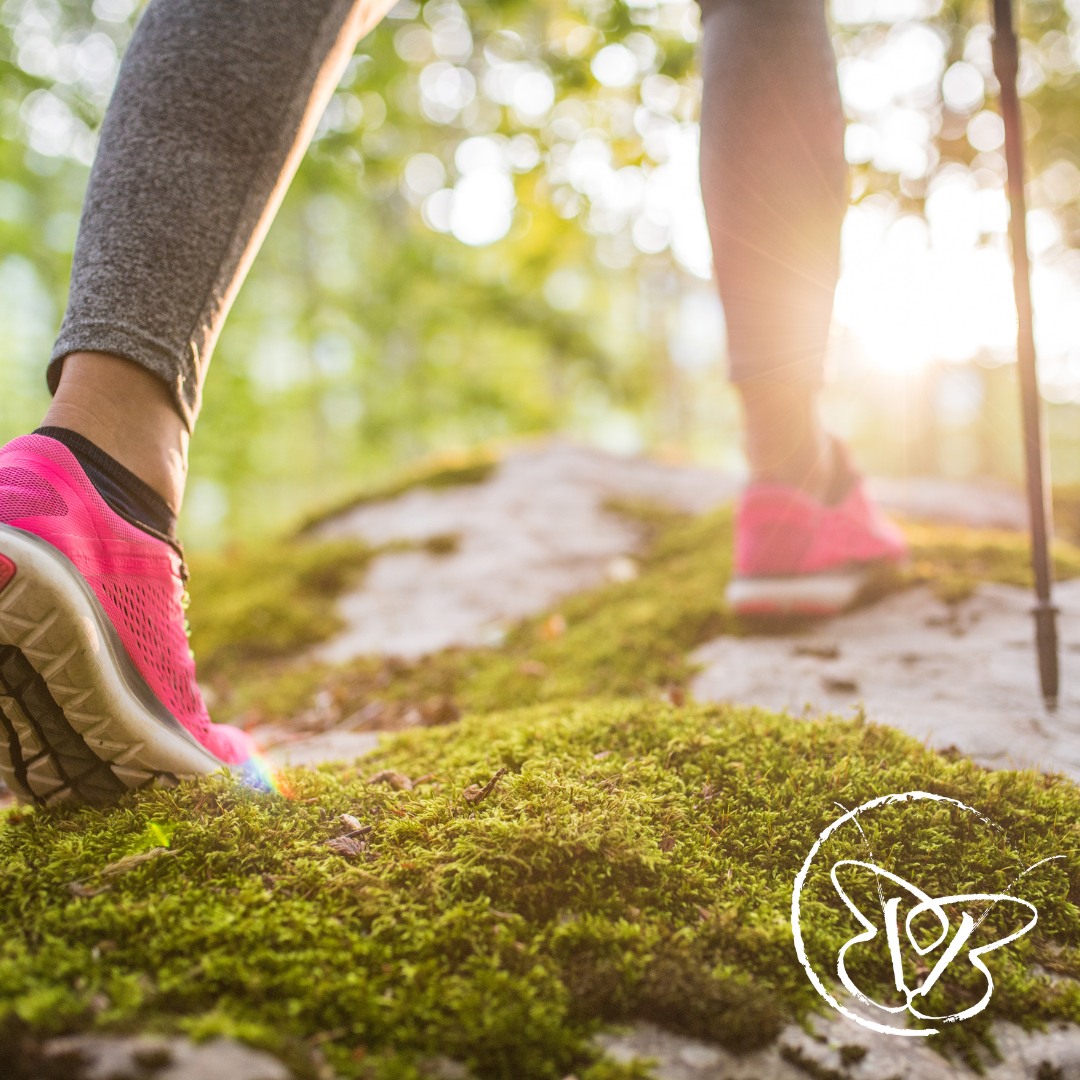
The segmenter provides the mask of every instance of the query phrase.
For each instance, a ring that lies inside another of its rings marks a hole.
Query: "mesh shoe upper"
[[[0,448],[0,522],[35,534],[61,551],[86,579],[139,672],[167,710],[205,747],[226,764],[239,764],[252,756],[256,749],[248,736],[237,729],[211,722],[196,682],[194,665],[185,630],[186,598],[181,555],[166,542],[149,535],[121,518],[104,502],[66,446],[43,435],[25,435]]]
[[[906,557],[906,544],[898,528],[884,517],[869,498],[861,478],[855,477],[847,494],[837,505],[824,505],[795,488],[769,484],[753,485],[746,490],[739,503],[736,522],[735,571],[739,577],[759,577],[818,574],[856,564],[879,561],[899,562]]]

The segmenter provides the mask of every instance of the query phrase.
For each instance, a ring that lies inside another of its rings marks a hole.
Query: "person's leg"
[[[154,0],[142,17],[125,54],[88,187],[74,260],[69,303],[47,376],[55,397],[43,424],[77,431],[103,449],[159,492],[178,511],[186,473],[187,441],[197,414],[207,366],[227,312],[267,230],[321,114],[361,36],[391,5],[383,0]]]
[[[0,448],[0,778],[24,797],[46,802],[68,799],[107,801],[129,788],[249,762],[255,748],[244,732],[211,722],[198,687],[185,630],[186,572],[173,531],[185,480],[187,441],[197,416],[206,368],[223,320],[358,37],[391,5],[387,0],[156,0],[148,6],[125,56],[88,187],[75,256],[69,305],[47,376],[56,396],[41,428]]]
[[[758,615],[833,614],[852,602],[879,565],[904,558],[904,542],[897,530],[876,511],[844,448],[825,431],[820,410],[824,360],[839,265],[840,231],[846,207],[846,168],[843,152],[843,115],[823,0],[702,0],[704,29],[701,176],[716,273],[727,322],[732,377],[741,400],[751,481],[739,504],[735,534],[735,570],[727,598],[737,613]]]
[[[796,485],[815,495],[825,495],[831,477],[830,442],[821,423],[818,398],[838,268],[840,230],[846,206],[846,169],[843,152],[843,116],[823,0],[703,0],[701,151],[702,189],[714,255],[715,272],[727,319],[731,373],[743,405],[747,454],[752,478]]]

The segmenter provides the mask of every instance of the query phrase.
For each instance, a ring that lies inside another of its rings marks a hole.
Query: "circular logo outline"
[[[806,953],[801,928],[801,894],[814,859],[827,839],[842,825],[857,818],[863,812],[884,805],[912,802],[924,799],[950,804],[972,813],[989,826],[1001,830],[999,826],[981,812],[957,799],[926,791],[917,790],[877,797],[848,811],[830,824],[819,834],[796,876],[792,895],[791,924],[797,958],[815,989],[824,1000],[843,1015],[864,1027],[883,1034],[914,1037],[925,1037],[939,1032],[937,1028],[910,1029],[884,1025],[852,1012],[833,997],[810,963]]]

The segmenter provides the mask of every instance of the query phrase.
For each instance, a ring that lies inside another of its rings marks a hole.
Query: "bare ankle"
[[[779,384],[739,385],[745,426],[745,449],[752,481],[762,483],[775,483],[798,488],[814,498],[823,499],[829,494],[835,475],[834,441],[825,428],[821,419],[817,393],[812,390]]]
[[[67,428],[88,439],[145,482],[164,499],[175,513],[181,508],[187,472],[188,433],[164,383],[142,367],[124,359],[101,353],[72,353],[65,360],[59,386],[42,425]]]

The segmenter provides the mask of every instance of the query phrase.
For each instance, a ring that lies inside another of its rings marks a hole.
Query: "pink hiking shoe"
[[[185,630],[185,570],[178,550],[125,521],[105,503],[68,449],[62,443],[41,435],[26,435],[0,448],[0,778],[19,796],[43,804],[70,800],[95,803],[112,801],[127,790],[244,765],[257,752],[249,736],[235,728],[211,723],[199,690]]]
[[[743,494],[737,510],[735,548],[735,574],[727,589],[727,601],[736,613],[746,616],[831,616],[847,608],[882,567],[905,562],[908,550],[899,529],[884,517],[869,498],[864,483],[841,452],[841,464],[848,473],[850,484],[846,495],[834,505],[824,505],[792,487],[770,484],[751,485]]]

